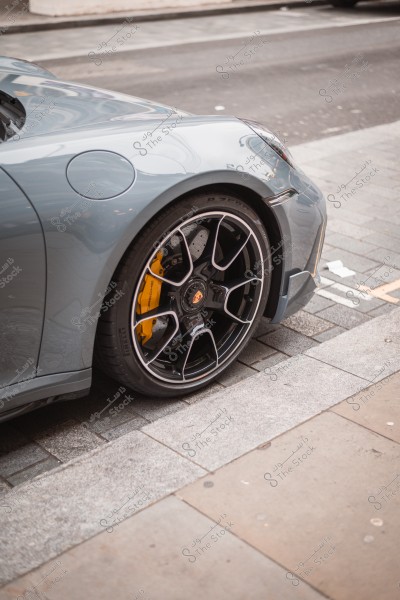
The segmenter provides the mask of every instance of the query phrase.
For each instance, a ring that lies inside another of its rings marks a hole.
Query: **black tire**
[[[95,347],[97,365],[111,377],[130,388],[145,395],[164,397],[174,397],[198,390],[219,376],[239,354],[249,341],[264,311],[270,289],[270,246],[266,231],[255,211],[239,198],[231,195],[199,193],[183,199],[164,209],[143,230],[127,251],[113,277],[113,289],[106,300],[114,296],[119,298],[100,318],[97,329]],[[152,299],[151,290],[160,288],[158,305],[152,312],[162,313],[158,318],[149,319],[141,303],[147,283],[150,279],[150,293],[145,299]],[[184,284],[177,284],[177,272],[188,278]],[[154,269],[160,251],[162,256],[157,277]],[[151,338],[145,340],[145,326],[148,333],[151,319]],[[169,313],[162,312],[163,305],[172,307]],[[205,302],[200,314],[197,302]],[[186,353],[186,358],[178,356],[179,352]],[[241,280],[241,272],[245,266],[246,270]],[[204,321],[210,313],[214,318]],[[179,320],[179,332],[175,331]]]
[[[332,6],[340,8],[352,8],[357,4],[358,0],[331,0],[331,2]]]

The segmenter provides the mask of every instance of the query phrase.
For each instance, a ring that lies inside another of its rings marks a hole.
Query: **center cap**
[[[207,294],[207,289],[206,285],[204,281],[200,279],[196,279],[189,282],[185,289],[183,290],[182,299],[182,305],[183,309],[187,312],[194,312],[200,309],[204,304]]]

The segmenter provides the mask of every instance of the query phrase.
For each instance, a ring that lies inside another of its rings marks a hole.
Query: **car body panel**
[[[0,271],[0,327],[1,333],[0,356],[0,387],[8,386],[35,376],[39,357],[46,293],[46,263],[44,237],[39,219],[32,205],[13,180],[0,168],[0,254],[1,258]]]
[[[55,75],[43,67],[35,63],[30,62],[25,60],[12,57],[0,56],[0,70],[1,74],[13,74],[11,75],[25,74],[44,77],[44,76],[50,79],[58,79]]]
[[[161,118],[176,109],[158,103],[110,91],[69,82],[60,81],[45,70],[28,71],[21,68],[16,74],[9,70],[3,71],[2,62],[0,57],[0,86],[1,90],[19,99],[26,111],[26,122],[20,134],[15,136],[15,139],[40,136],[49,134],[53,132],[67,132],[72,129],[88,127],[95,124],[135,119],[135,121]],[[188,114],[181,111],[175,111],[180,115]]]

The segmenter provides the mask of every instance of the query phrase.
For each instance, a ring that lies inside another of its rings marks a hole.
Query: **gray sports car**
[[[142,99],[63,81],[40,66],[4,56],[0,61],[0,328],[0,416],[2,420],[52,401],[85,395],[91,386],[92,368],[96,365],[120,383],[143,394],[159,397],[173,397],[197,390],[219,376],[245,347],[263,314],[275,324],[305,305],[313,293],[326,223],[326,203],[320,191],[294,163],[291,155],[277,136],[260,124],[229,116],[198,116]]]

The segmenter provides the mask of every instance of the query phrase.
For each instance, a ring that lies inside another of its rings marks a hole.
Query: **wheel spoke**
[[[252,322],[252,319],[242,319],[236,315],[235,315],[228,309],[228,305],[230,294],[235,290],[249,284],[253,285],[262,284],[262,279],[255,277],[250,278],[243,278],[227,283],[220,283],[217,285],[213,284],[219,294],[219,301],[212,303],[212,300],[206,305],[225,314],[235,321],[242,324],[248,324]]]
[[[215,251],[216,247],[214,245],[214,251],[212,257],[212,263],[213,267],[220,271],[224,271],[229,268],[236,259],[241,253],[244,249],[251,235],[250,231],[247,235],[243,233],[239,237],[239,241],[229,252],[223,259],[219,265],[215,260]],[[220,222],[218,226],[218,232],[219,230]],[[218,233],[216,240],[217,242]]]
[[[165,316],[172,316],[175,322],[175,326],[173,332],[168,336],[166,340],[150,359],[146,361],[146,365],[150,364],[162,353],[178,332],[180,328],[179,320],[177,314],[173,310],[161,311],[160,313],[159,309],[155,309],[144,314],[146,315],[135,324],[135,328],[145,321],[149,319],[154,319]]]
[[[184,358],[182,369],[182,378],[184,382],[186,379],[185,374],[187,363],[193,347],[195,343],[201,335],[208,334],[211,339],[213,349],[215,353],[215,358],[216,368],[218,365],[218,352],[217,347],[214,336],[210,328],[205,326],[201,326],[200,328],[195,331],[192,335],[187,352]]]
[[[163,316],[172,315],[174,316],[176,322],[178,322],[178,317],[176,313],[168,307],[157,307],[147,312],[142,314],[141,314],[139,319],[134,323],[134,328],[135,328],[142,323],[150,319],[156,319]]]
[[[149,260],[146,266],[147,269],[152,276],[164,283],[171,285],[175,287],[180,287],[189,279],[193,272],[193,263],[188,244],[186,237],[181,228],[176,230],[175,235],[179,233],[182,242],[185,250],[185,256],[183,256],[184,261],[187,262],[188,269],[186,274],[178,280],[173,280],[157,273],[152,270],[152,264],[157,253],[161,251],[165,248],[166,242],[160,244],[155,252]]]
[[[228,293],[230,293],[234,290],[246,285],[246,284],[251,283],[256,286],[256,282],[262,283],[262,279],[254,276],[255,277],[245,277],[239,278],[230,282],[223,283],[222,286],[228,290]]]
[[[160,356],[171,342],[174,337],[179,330],[179,323],[178,323],[175,328],[175,329],[166,341],[151,359],[147,361],[146,365],[150,364]]]

